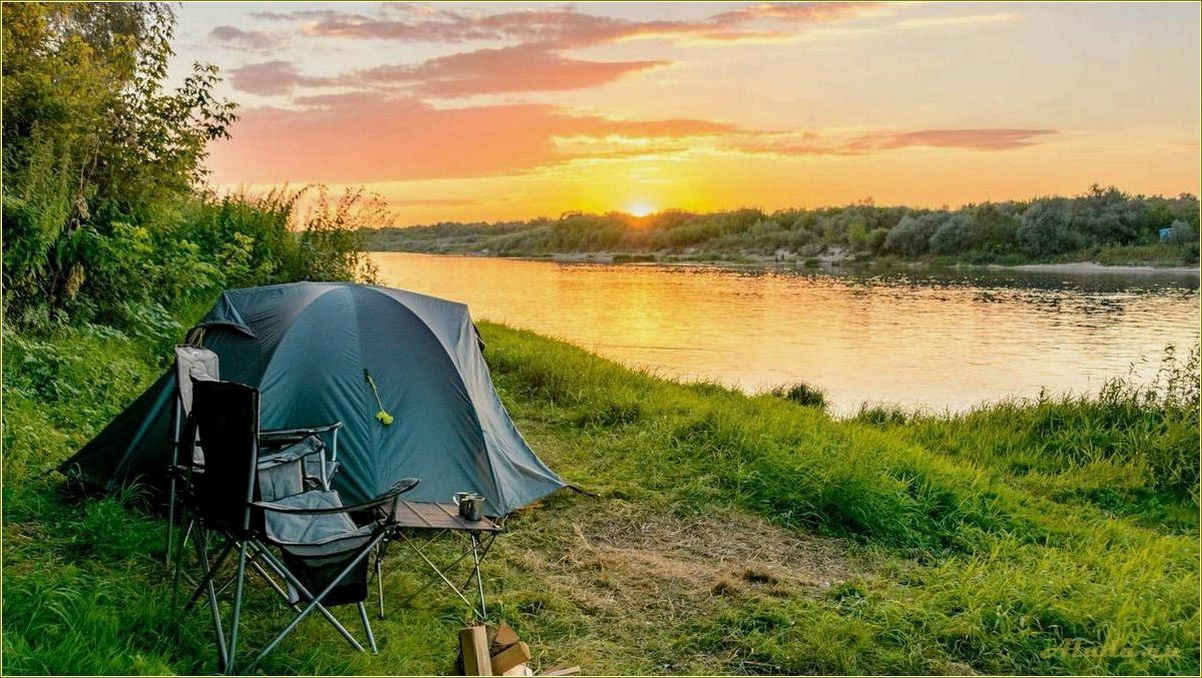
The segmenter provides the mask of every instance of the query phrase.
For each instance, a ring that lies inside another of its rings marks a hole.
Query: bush
[[[1022,215],[1021,222],[1016,235],[1020,246],[1026,253],[1041,257],[1060,254],[1082,246],[1085,240],[1070,228],[1071,212],[1071,204],[1066,198],[1050,198],[1034,201]]]
[[[810,407],[825,411],[828,406],[825,391],[818,387],[810,385],[804,382],[798,382],[792,385],[775,387],[769,392],[774,396],[797,404],[806,407]]]
[[[930,252],[937,254],[951,254],[967,250],[970,244],[970,217],[964,214],[955,214],[936,229],[929,240]]]
[[[1188,223],[1182,220],[1175,220],[1171,226],[1168,241],[1179,246],[1186,246],[1199,241],[1199,235],[1197,230]]]
[[[909,256],[914,256],[922,254],[928,250],[930,240],[938,225],[937,215],[924,215],[917,218],[911,215],[906,215],[887,235],[884,245],[886,251]]]
[[[992,203],[986,203],[972,208],[971,217],[968,227],[968,238],[973,248],[1002,252],[1012,249],[1017,241],[1017,229],[1020,221],[1015,215]]]
[[[878,254],[883,251],[889,231],[889,229],[882,227],[878,227],[868,232],[866,239],[866,246],[869,251],[874,254]]]

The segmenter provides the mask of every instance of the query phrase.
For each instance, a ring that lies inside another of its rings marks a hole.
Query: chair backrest
[[[194,483],[201,516],[209,529],[232,530],[261,527],[262,513],[249,511],[248,501],[259,499],[259,492],[257,476],[260,398],[259,390],[239,383],[191,378],[193,400],[189,428],[194,427],[205,450],[205,470]]]
[[[192,378],[215,380],[220,379],[219,358],[213,351],[203,347],[188,345],[177,345],[174,350],[175,356],[175,369],[177,381],[177,397],[182,408],[182,417],[186,418],[191,412],[193,400]]]
[[[172,404],[172,415],[171,442],[175,443],[182,440],[182,426],[191,412],[193,400],[192,378],[215,380],[220,379],[219,358],[213,351],[199,346],[183,344],[176,346],[174,350],[175,359],[176,395]]]

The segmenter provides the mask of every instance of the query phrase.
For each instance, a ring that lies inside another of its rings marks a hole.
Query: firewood
[[[524,663],[530,659],[531,655],[529,647],[525,642],[519,641],[492,657],[492,667],[493,675],[499,675],[519,664]]]
[[[459,634],[460,646],[463,658],[464,676],[494,676],[488,650],[486,631],[485,626],[472,626],[460,630]]]
[[[501,622],[496,628],[492,636],[490,643],[494,655],[501,650],[505,649],[521,640],[514,630],[506,622]]]

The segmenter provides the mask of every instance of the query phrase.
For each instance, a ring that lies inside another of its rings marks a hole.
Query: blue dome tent
[[[417,477],[422,483],[406,497],[416,501],[448,502],[457,491],[477,491],[486,498],[485,513],[496,516],[507,514],[566,485],[538,459],[517,430],[495,391],[466,305],[395,289],[360,284],[302,282],[227,291],[189,334],[189,342],[202,345],[220,356],[221,379],[258,387],[262,394],[261,427],[278,430],[342,421],[335,488],[350,502],[365,501],[380,494],[402,478]],[[168,437],[176,388],[174,371],[168,371],[74,456],[59,466],[62,472],[108,491],[136,478],[163,487],[172,449]]]

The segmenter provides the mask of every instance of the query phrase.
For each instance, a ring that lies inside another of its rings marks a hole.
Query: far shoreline
[[[562,263],[597,264],[628,266],[669,266],[780,269],[846,272],[870,270],[891,271],[925,271],[958,270],[1001,271],[1079,275],[1101,275],[1112,274],[1142,276],[1174,275],[1199,277],[1202,272],[1200,266],[1166,266],[1119,264],[1105,264],[1093,261],[1017,264],[1012,265],[1002,264],[943,263],[924,261],[903,262],[899,261],[883,262],[878,261],[848,262],[831,257],[805,261],[781,261],[766,257],[748,257],[737,259],[701,259],[685,256],[666,258],[644,253],[615,253],[611,252],[530,254],[513,255],[476,251],[450,252],[434,252],[387,249],[368,249],[368,253],[395,253],[455,257],[468,257]]]

